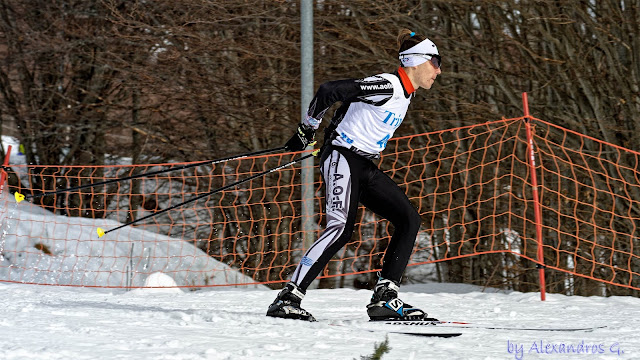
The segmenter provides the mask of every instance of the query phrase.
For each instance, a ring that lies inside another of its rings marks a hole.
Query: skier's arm
[[[359,93],[360,89],[354,78],[349,80],[342,80],[332,81],[322,84],[319,88],[310,104],[307,115],[298,126],[295,133],[292,137],[285,145],[288,150],[295,151],[301,151],[314,139],[315,133],[326,111],[335,103],[339,101],[344,101],[355,96]]]
[[[362,79],[352,79],[332,81],[322,84],[319,88],[308,109],[306,118],[303,119],[303,123],[315,129],[317,129],[325,113],[331,106],[337,102],[350,102],[361,101],[379,106],[383,104],[390,99],[393,94],[393,86],[386,78],[379,76],[372,76]]]
[[[346,80],[340,80],[327,82],[321,85],[316,93],[309,106],[306,117],[303,121],[303,123],[316,129],[318,128],[323,116],[330,107],[337,102],[345,102],[358,96],[361,91],[356,79],[350,79]]]
[[[298,126],[294,135],[286,144],[287,149],[294,151],[298,151],[302,150],[312,141],[326,111],[334,104],[338,102],[344,103],[358,101],[362,101],[378,105],[385,103],[393,95],[393,87],[391,83],[383,77],[377,76],[373,76],[363,79],[353,79],[339,80],[327,82],[321,85],[316,93],[309,106],[306,116]]]

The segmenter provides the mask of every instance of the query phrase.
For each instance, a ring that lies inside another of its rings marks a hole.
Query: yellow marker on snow
[[[19,203],[25,199],[25,196],[17,192],[15,192],[14,196],[17,203]]]
[[[100,238],[105,235],[105,233],[103,229],[98,227],[97,229],[97,233]]]

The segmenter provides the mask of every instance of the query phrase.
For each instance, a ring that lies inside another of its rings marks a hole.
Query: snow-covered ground
[[[122,224],[111,220],[79,218],[56,215],[27,201],[18,204],[5,192],[0,194],[0,280],[37,284],[59,285],[106,286],[143,286],[149,274],[160,271],[171,274],[174,281],[181,286],[199,285],[246,284],[255,281],[228,266],[217,261],[195,246],[182,240],[132,227],[123,228],[100,239],[95,232],[98,227],[113,228]],[[39,250],[46,247],[47,252]]]
[[[175,289],[137,289],[130,292],[0,283],[0,359],[275,359],[359,359],[373,353],[374,345],[385,340],[385,332],[372,332],[330,324],[343,319],[366,320],[365,304],[370,296],[370,291],[345,289],[309,290],[303,305],[319,319],[316,323],[268,318],[263,314],[277,292],[273,290],[245,289],[185,292]],[[570,297],[552,294],[542,303],[537,293],[484,293],[465,287],[437,285],[436,292],[429,293],[430,285],[411,286],[403,294],[404,299],[415,305],[420,305],[440,319],[468,321],[480,324],[521,327],[543,326],[583,327],[608,325],[591,332],[554,332],[466,329],[462,336],[454,338],[426,338],[396,334],[388,334],[390,349],[383,359],[640,359],[640,299],[629,297]],[[570,346],[583,351],[573,354],[559,353]]]

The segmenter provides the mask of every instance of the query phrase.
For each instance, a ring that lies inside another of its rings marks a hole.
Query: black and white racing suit
[[[304,123],[317,129],[324,114],[335,102],[342,102],[328,128],[329,138],[325,138],[326,145],[321,156],[321,171],[326,189],[325,197],[326,209],[326,228],[320,237],[307,251],[293,274],[291,281],[304,291],[318,275],[337,251],[349,242],[353,232],[359,203],[394,224],[394,231],[384,257],[381,274],[383,278],[399,282],[409,260],[421,221],[420,216],[405,194],[392,179],[379,169],[374,162],[404,118],[414,90],[403,69],[399,68],[395,73],[385,73],[361,79],[331,81],[321,85],[310,105]]]

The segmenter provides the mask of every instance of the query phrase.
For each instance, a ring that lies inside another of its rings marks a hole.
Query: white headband
[[[434,43],[430,39],[425,39],[416,45],[404,51],[399,53],[399,58],[401,62],[404,67],[410,67],[417,66],[429,60],[422,56],[418,55],[432,54],[439,55],[438,49]]]

